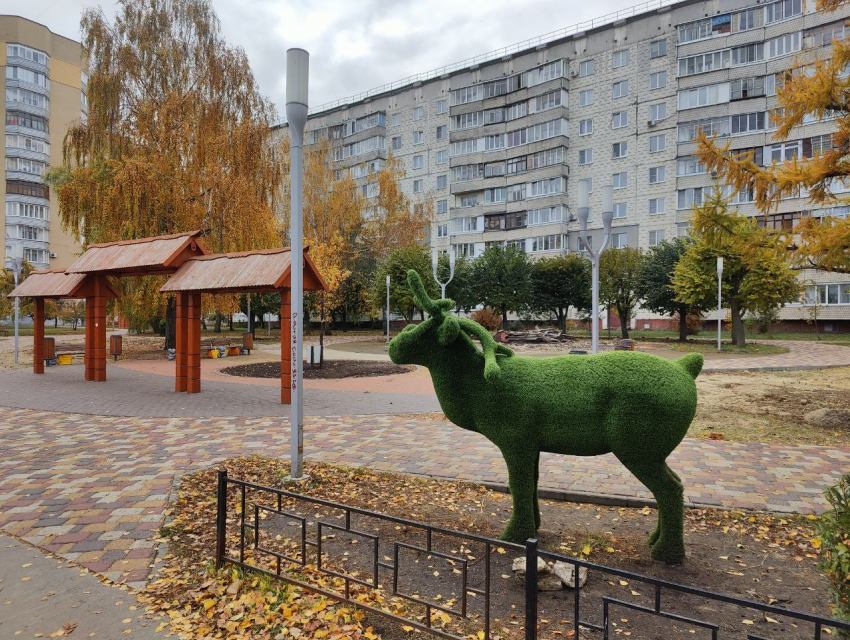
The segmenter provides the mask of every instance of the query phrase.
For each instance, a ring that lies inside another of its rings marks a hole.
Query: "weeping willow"
[[[260,92],[243,49],[229,46],[222,37],[219,20],[207,0],[121,0],[111,24],[100,9],[86,9],[80,21],[87,58],[87,115],[68,129],[63,146],[63,165],[50,171],[46,180],[58,191],[61,225],[83,245],[204,229],[204,245],[213,253],[280,246],[281,238],[274,212],[280,176],[279,157],[271,138],[270,126],[276,119],[274,107]],[[166,302],[157,292],[162,279],[149,277],[116,282],[124,295],[119,307],[137,329],[162,316]],[[229,305],[225,299],[207,297],[214,305]]]

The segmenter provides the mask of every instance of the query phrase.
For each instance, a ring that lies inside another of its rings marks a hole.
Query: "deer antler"
[[[415,303],[423,310],[433,317],[442,318],[446,312],[454,307],[454,302],[449,299],[445,299],[431,300],[427,293],[419,275],[416,271],[411,269],[407,271],[408,284],[413,294]]]
[[[471,320],[463,318],[457,318],[460,328],[468,334],[475,336],[481,344],[485,361],[484,376],[488,381],[494,381],[500,377],[501,371],[496,359],[497,353],[506,357],[512,357],[514,354],[512,350],[505,346],[497,343],[486,329],[479,324]]]

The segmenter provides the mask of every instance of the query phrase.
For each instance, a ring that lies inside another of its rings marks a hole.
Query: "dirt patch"
[[[321,367],[305,364],[303,372],[306,379],[334,379],[383,376],[402,374],[412,371],[416,367],[396,365],[390,362],[357,360],[326,360]],[[276,379],[280,377],[280,363],[276,361],[247,364],[222,369],[221,373],[234,376]]]
[[[657,511],[541,501],[543,524],[538,536],[542,549],[608,566],[756,601],[828,616],[827,580],[817,571],[818,548],[813,519],[700,509],[686,511],[687,560],[682,566],[670,567],[650,561],[646,537],[656,523]],[[305,522],[308,541],[317,541],[319,520],[342,528],[322,527],[322,568],[371,582],[376,570],[384,591],[380,599],[353,583],[353,593],[360,601],[424,623],[424,606],[393,594],[393,571],[387,568],[399,562],[398,591],[421,601],[428,600],[455,610],[461,607],[463,567],[467,568],[468,619],[431,612],[433,626],[466,637],[477,637],[483,621],[483,596],[470,591],[485,587],[485,544],[434,533],[429,554],[425,532],[409,525],[353,514],[347,532],[343,512],[285,496],[280,504],[273,495],[247,490],[249,522],[245,561],[275,570],[275,558],[253,548],[254,504],[265,504],[290,514],[260,516],[260,546],[298,559],[301,549],[301,519]],[[447,482],[326,465],[308,465],[309,481],[287,490],[454,530],[497,538],[510,514],[510,497],[469,483]],[[184,476],[175,510],[176,524],[164,531],[175,557],[167,558],[164,579],[149,586],[143,598],[157,612],[180,611],[180,619],[208,625],[208,609],[238,600],[238,586],[229,599],[224,593],[227,577],[214,581],[202,568],[214,550],[215,468]],[[811,638],[813,628],[776,614],[763,615],[755,611],[666,590],[662,592],[662,610],[719,624],[721,637],[743,637],[748,632],[761,637]],[[523,582],[510,568],[519,551],[497,543],[490,548],[491,638],[523,638],[524,602]],[[615,598],[633,605],[654,606],[653,585],[592,568],[581,594],[583,622],[602,624],[602,597]],[[611,635],[639,638],[692,638],[696,628],[682,621],[661,619],[612,604]],[[540,638],[573,638],[574,591],[566,589],[539,593]],[[280,460],[253,458],[225,462],[229,476],[277,488],[289,472]],[[289,577],[340,591],[344,581],[285,560],[281,568]],[[238,555],[240,493],[235,489],[229,493],[228,554]],[[413,630],[369,613],[361,623],[387,638],[403,638]],[[268,609],[265,630],[277,630],[288,622]],[[423,551],[402,547],[397,557],[395,543],[417,546]],[[293,594],[288,600],[295,611],[301,600]],[[378,560],[388,567],[375,569],[375,548]],[[308,547],[308,557],[312,563],[317,550]],[[216,591],[211,602],[203,588]]]

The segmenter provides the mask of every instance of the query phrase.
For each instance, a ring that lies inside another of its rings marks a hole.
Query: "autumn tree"
[[[640,249],[632,247],[625,247],[620,249],[610,248],[602,252],[600,256],[599,273],[599,292],[600,300],[610,308],[614,308],[618,316],[621,327],[621,334],[624,339],[629,337],[629,326],[635,308],[640,298],[637,287],[644,257]],[[598,322],[597,318],[591,321]]]
[[[717,257],[723,257],[722,292],[723,302],[729,305],[732,318],[732,342],[737,346],[745,346],[745,330],[743,319],[747,312],[760,313],[796,300],[801,288],[787,254],[787,246],[780,232],[758,226],[756,221],[728,210],[728,203],[718,189],[713,189],[700,207],[695,207],[692,219],[691,237],[693,241],[676,264],[671,284],[680,302],[706,309],[717,307]]]
[[[530,305],[534,311],[553,315],[557,318],[558,326],[561,331],[566,331],[566,320],[571,308],[581,312],[591,308],[591,271],[589,261],[578,253],[571,253],[566,255],[540,259],[531,264],[531,282]]]
[[[845,72],[850,62],[850,41],[836,38],[827,56],[812,60],[802,68],[789,69],[778,78],[778,106],[770,114],[777,128],[773,137],[777,142],[795,138],[795,129],[811,118],[816,121],[831,120],[835,128],[827,144],[817,150],[813,149],[809,157],[795,157],[789,160],[763,167],[755,163],[753,151],[738,152],[731,150],[731,143],[719,144],[716,138],[700,137],[699,155],[706,168],[737,190],[753,189],[755,205],[765,215],[775,210],[784,199],[798,197],[801,189],[805,189],[812,203],[829,205],[846,201],[834,195],[836,186],[845,185],[850,178],[850,76]],[[796,266],[850,273],[850,218],[819,217],[802,218],[795,230],[800,240],[793,253]],[[818,0],[817,7],[819,11],[832,11],[847,4],[842,0]]]
[[[688,315],[699,311],[699,307],[678,300],[672,285],[672,278],[676,266],[692,242],[690,239],[677,237],[672,240],[665,240],[649,248],[638,275],[637,292],[643,307],[657,313],[678,316],[679,324],[679,340],[683,342],[687,340],[688,329],[687,324]]]
[[[201,229],[205,231],[204,243],[211,252],[237,251],[281,245],[273,209],[280,173],[270,125],[276,120],[273,105],[260,93],[244,51],[226,44],[213,8],[207,0],[121,0],[112,24],[99,9],[85,9],[81,20],[82,44],[88,55],[87,117],[68,128],[63,148],[63,165],[50,170],[47,181],[57,189],[62,226],[84,245]],[[161,317],[166,303],[158,293],[161,277],[122,281],[122,311],[137,327]],[[173,298],[167,315],[173,317]]]

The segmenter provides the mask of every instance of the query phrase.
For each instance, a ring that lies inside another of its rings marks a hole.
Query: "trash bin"
[[[44,358],[48,366],[56,364],[55,337],[44,337]]]
[[[109,352],[113,357],[116,362],[118,358],[122,353],[123,341],[123,336],[119,334],[115,334],[110,336],[110,348]]]
[[[254,335],[250,332],[245,332],[242,337],[243,341],[242,347],[250,356],[250,352],[254,347]]]

